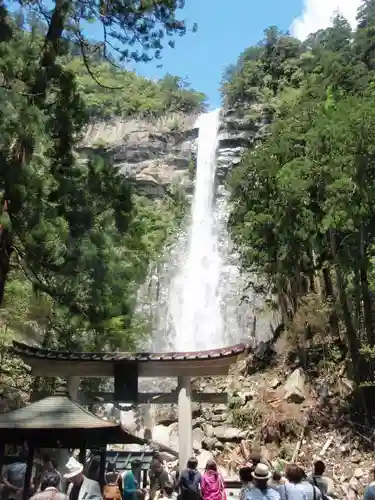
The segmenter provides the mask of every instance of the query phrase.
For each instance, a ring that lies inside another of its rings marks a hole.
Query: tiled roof
[[[143,440],[133,436],[128,432],[122,429],[121,425],[102,420],[91,413],[68,396],[67,391],[59,390],[56,394],[43,399],[16,410],[0,415],[0,431],[10,430],[10,432],[15,430],[30,431],[44,431],[52,429],[57,430],[75,430],[79,431],[84,430],[102,430],[103,434],[107,431],[118,431],[119,437],[123,432],[123,437],[122,442],[131,442],[143,444]]]
[[[196,360],[205,361],[229,357],[239,355],[251,346],[247,344],[239,344],[223,348],[206,351],[186,352],[150,353],[106,352],[108,353],[82,352],[74,352],[51,350],[41,348],[14,341],[13,344],[13,352],[18,355],[33,358],[54,360],[67,361],[102,361],[106,362],[123,361],[137,361],[141,362],[160,361],[189,361]]]

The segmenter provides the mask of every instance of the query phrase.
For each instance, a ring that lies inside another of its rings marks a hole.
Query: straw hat
[[[73,457],[70,457],[70,458],[66,464],[65,467],[68,471],[64,474],[64,478],[69,479],[76,476],[82,472],[84,468],[84,466]]]
[[[262,463],[259,463],[256,467],[252,474],[253,478],[257,480],[265,480],[265,481],[271,478],[273,476],[272,475],[267,465]]]

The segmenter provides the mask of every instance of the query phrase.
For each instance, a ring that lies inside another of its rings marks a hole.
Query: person
[[[325,469],[325,465],[322,460],[318,460],[314,462],[312,474],[311,472],[307,477],[307,480],[313,485],[317,487],[320,491],[324,500],[328,500],[328,480],[324,475]]]
[[[278,489],[280,485],[282,485],[286,483],[287,481],[288,480],[284,477],[282,475],[278,470],[276,470],[272,473],[271,486],[272,487]]]
[[[251,473],[252,475],[254,471],[258,464],[260,464],[262,460],[262,457],[260,451],[254,450],[253,450],[250,456],[250,463]]]
[[[307,500],[306,496],[303,490],[297,486],[301,483],[303,477],[301,468],[295,464],[288,464],[285,470],[285,474],[287,482],[278,485],[276,488],[280,495],[281,500]]]
[[[217,470],[217,463],[213,460],[208,460],[206,465],[204,474],[201,478],[201,491],[203,500],[226,500],[224,481],[222,477]]]
[[[26,463],[28,455],[28,451],[26,447],[23,447],[19,455],[19,460],[13,463],[8,465],[3,474],[2,479],[7,495],[8,500],[18,500],[21,498],[24,486],[27,465]],[[32,494],[35,475],[35,468],[33,468],[32,476],[30,482],[29,489]]]
[[[201,497],[200,485],[201,483],[201,473],[197,470],[198,462],[195,457],[191,457],[187,463],[187,467],[181,471],[178,477],[177,482],[177,490],[179,491],[180,497],[179,495],[180,500],[199,500]]]
[[[88,478],[83,473],[84,466],[73,457],[71,457],[66,464],[65,467],[67,471],[63,476],[69,483],[67,494],[70,500],[96,500],[102,498],[100,487],[98,482]]]
[[[267,465],[266,464],[258,463],[255,468],[252,474],[253,482],[253,487],[247,491],[245,496],[245,500],[280,500],[280,496],[279,492],[269,486],[268,483],[269,480],[272,476]]]
[[[170,483],[171,481],[170,475],[166,469],[162,456],[158,453],[154,453],[153,459],[151,463],[149,472],[150,486],[150,500],[153,500],[155,497],[157,492],[163,490],[166,483]]]
[[[371,470],[372,480],[369,485],[365,488],[363,495],[363,500],[375,500],[375,467]]]
[[[60,492],[59,488],[61,481],[61,477],[59,473],[55,470],[46,470],[42,476],[40,487],[40,491],[33,495],[30,500],[68,500],[68,496],[65,494]]]
[[[116,471],[116,462],[109,462],[107,468],[105,476],[105,482],[103,490],[103,500],[122,500],[123,496],[122,478],[119,472]]]
[[[44,475],[45,475],[50,472],[56,472],[60,478],[58,485],[58,489],[61,493],[63,491],[62,486],[61,475],[57,468],[57,464],[55,460],[51,459],[48,455],[43,455],[42,460],[42,468],[40,476],[38,481],[36,484],[40,483],[37,489],[37,492],[42,491],[41,488]]]
[[[175,488],[173,484],[171,483],[166,483],[164,486],[161,497],[158,497],[162,500],[177,500],[177,493],[175,492]]]
[[[320,491],[316,486],[311,484],[307,479],[305,472],[301,467],[297,466],[298,468],[299,473],[300,477],[300,480],[297,485],[297,489],[299,489],[305,496],[306,500],[323,500],[322,495]]]
[[[142,462],[138,459],[133,459],[131,463],[131,470],[126,472],[124,476],[123,489],[123,500],[136,500],[140,498],[144,498],[145,494],[144,490],[140,488],[139,480],[141,469]]]
[[[246,496],[247,491],[252,488],[253,484],[252,483],[252,464],[247,464],[240,468],[239,473],[239,477],[242,484],[239,495],[239,500],[244,500]]]

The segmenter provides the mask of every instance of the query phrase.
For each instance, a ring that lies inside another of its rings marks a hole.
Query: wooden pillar
[[[105,478],[106,458],[106,453],[107,447],[105,446],[106,447],[100,449],[100,458],[99,477],[99,482],[101,489],[102,493],[105,483]]]
[[[28,445],[28,450],[27,465],[26,472],[24,480],[24,487],[22,493],[22,500],[26,500],[29,498],[30,494],[30,486],[32,475],[33,468],[34,450],[34,445],[32,444],[27,443]]]
[[[5,454],[5,445],[4,443],[0,443],[0,477],[3,477],[3,470]],[[4,484],[0,483],[0,499],[5,498],[4,492],[5,487]]]
[[[71,376],[67,378],[67,387],[70,398],[77,401],[78,399],[78,391],[80,383],[80,377],[76,376]]]
[[[179,471],[183,470],[186,466],[188,460],[191,456],[193,452],[192,431],[192,415],[191,392],[191,381],[190,377],[185,376],[183,377],[178,377],[178,422],[179,444]]]

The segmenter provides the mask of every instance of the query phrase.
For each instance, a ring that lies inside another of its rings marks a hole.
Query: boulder
[[[214,456],[210,451],[206,450],[201,450],[197,457],[198,463],[198,469],[200,470],[204,470],[208,461],[209,460],[213,460]]]
[[[159,425],[159,424],[167,426],[175,422],[177,422],[178,418],[178,409],[176,405],[161,405],[156,408],[154,416],[154,421],[155,425]]]
[[[130,410],[126,411],[121,411],[120,414],[120,420],[122,427],[131,433],[135,433],[139,428],[139,424],[137,420],[137,413],[133,410]]]
[[[287,402],[301,404],[305,399],[305,374],[301,368],[296,368],[288,378],[284,386],[285,393],[284,398]]]
[[[214,435],[221,441],[235,441],[235,442],[239,441],[245,437],[246,435],[246,431],[233,427],[225,426],[227,425],[221,425],[223,426],[219,426],[214,429]]]
[[[178,452],[179,443],[178,436],[178,423],[174,423],[168,426],[161,425],[157,425],[153,428],[152,433],[152,440],[159,443],[169,447]]]
[[[225,404],[218,404],[213,407],[213,413],[216,414],[224,413],[228,411],[228,406]]]
[[[356,468],[353,474],[353,477],[356,479],[360,479],[362,478],[364,474],[362,469],[360,468]]]
[[[197,427],[198,428],[193,429],[192,433],[193,447],[194,450],[201,450],[202,446],[202,441],[203,441],[205,437],[204,433],[201,428]]]
[[[215,414],[213,415],[211,421],[214,423],[220,423],[225,422],[229,414],[226,412],[227,413]]]
[[[204,424],[203,427],[204,435],[208,437],[213,437],[214,435],[214,428],[213,426],[209,424]]]
[[[210,451],[214,449],[217,442],[218,442],[216,438],[212,437],[205,437],[202,442],[202,448]]]

